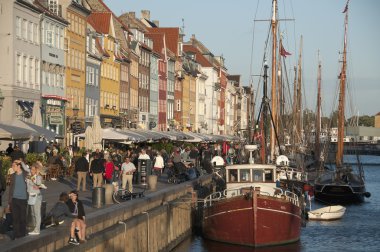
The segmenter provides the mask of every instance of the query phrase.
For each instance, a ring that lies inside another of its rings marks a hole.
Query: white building
[[[29,122],[33,112],[33,106],[36,101],[40,101],[41,95],[41,82],[40,78],[41,70],[40,23],[40,16],[42,13],[39,8],[32,4],[33,1],[23,0],[0,0],[0,9],[2,10],[0,16],[0,53],[1,57],[0,62],[0,87],[5,98],[3,108],[0,113],[1,121],[10,121],[16,118],[24,119]]]

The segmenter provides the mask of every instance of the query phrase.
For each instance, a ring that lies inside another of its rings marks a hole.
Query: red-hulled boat
[[[297,195],[289,191],[285,191],[276,187],[277,173],[277,166],[268,164],[240,164],[226,167],[226,175],[227,189],[222,192],[217,192],[210,195],[204,200],[204,205],[202,229],[204,237],[212,240],[255,247],[270,246],[291,243],[299,240],[302,220],[300,202]]]

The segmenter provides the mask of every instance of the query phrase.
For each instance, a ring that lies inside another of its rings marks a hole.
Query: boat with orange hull
[[[204,199],[202,231],[205,238],[221,242],[256,247],[271,246],[292,243],[300,240],[300,235],[302,220],[302,216],[301,201],[295,193],[276,187],[277,173],[278,166],[270,164],[240,164],[226,167],[226,183],[227,189],[221,192],[215,192]]]

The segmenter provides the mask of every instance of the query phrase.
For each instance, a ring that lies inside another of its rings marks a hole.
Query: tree
[[[357,116],[353,116],[350,118],[348,120],[350,126],[357,126],[355,125],[369,127],[374,127],[374,123],[375,119],[374,116],[371,116],[365,115],[363,116],[359,116],[359,120]]]

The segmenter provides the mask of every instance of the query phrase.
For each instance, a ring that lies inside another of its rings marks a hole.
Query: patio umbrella
[[[93,139],[92,137],[93,145],[92,149],[102,149],[102,130],[100,122],[100,119],[98,115],[95,115],[93,119],[93,125],[92,123],[93,133]]]
[[[38,126],[42,127],[42,118],[40,108],[40,101],[35,101],[33,107],[33,111],[31,119],[31,123]]]
[[[112,128],[105,128],[107,129],[102,129],[102,139],[107,140],[123,141],[127,140],[131,140],[128,136],[119,132]]]
[[[54,138],[59,138],[62,136],[58,136],[56,133],[37,125],[23,121],[18,119],[14,119],[14,120],[7,122],[3,123],[9,125],[32,131],[32,136],[37,140],[46,139],[47,141],[51,141],[56,139]]]
[[[148,140],[149,139],[145,136],[137,132],[130,130],[124,129],[122,130],[118,130],[116,131],[127,136],[129,140],[133,141],[134,142],[143,142]]]
[[[11,125],[0,123],[0,140],[13,140],[24,139],[28,139],[33,135],[33,131],[26,129],[18,127],[16,127],[13,125]]]
[[[85,139],[85,146],[86,150],[91,150],[93,147],[93,130],[91,126],[88,126],[85,131],[84,135]]]

